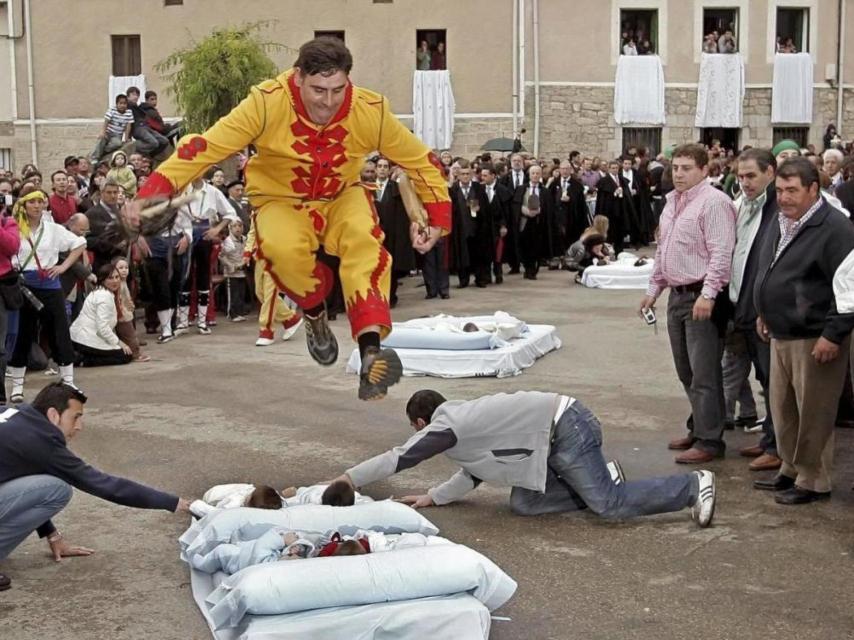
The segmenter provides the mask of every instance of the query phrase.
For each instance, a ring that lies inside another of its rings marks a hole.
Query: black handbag
[[[6,310],[12,311],[21,309],[24,303],[24,299],[20,281],[21,277],[17,271],[0,278],[0,293]]]

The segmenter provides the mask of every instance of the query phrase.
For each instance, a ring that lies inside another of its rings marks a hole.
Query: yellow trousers
[[[388,303],[391,257],[383,246],[383,234],[380,228],[371,192],[360,185],[354,185],[344,190],[335,200],[328,202],[308,202],[272,200],[258,202],[256,221],[258,254],[266,263],[266,270],[277,287],[284,292],[304,310],[316,307],[323,303],[333,284],[333,274],[327,266],[317,261],[316,252],[322,243],[327,253],[340,259],[339,273],[353,337],[370,325],[380,325],[383,338],[392,329]]]
[[[287,327],[298,314],[281,298],[279,290],[266,268],[266,261],[258,259],[255,264],[254,275],[256,296],[262,304],[259,315],[259,330],[264,333],[272,333],[275,325],[280,323]]]

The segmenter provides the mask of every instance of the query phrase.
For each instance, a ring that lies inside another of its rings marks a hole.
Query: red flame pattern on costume
[[[292,147],[299,155],[308,155],[313,159],[310,171],[304,166],[299,166],[294,169],[295,179],[290,183],[295,193],[311,199],[332,199],[339,193],[342,183],[338,169],[347,162],[346,150],[343,144],[348,132],[343,126],[339,125],[318,131],[298,119],[291,125],[292,134],[297,138]]]

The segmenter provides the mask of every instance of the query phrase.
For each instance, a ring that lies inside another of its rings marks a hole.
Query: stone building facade
[[[339,30],[354,55],[353,81],[386,94],[404,124],[413,125],[412,89],[417,38],[427,29],[445,42],[457,109],[452,153],[472,157],[489,137],[512,137],[515,129],[526,128],[522,144],[543,157],[565,157],[571,149],[605,157],[619,155],[629,140],[651,136],[659,147],[710,135],[694,127],[699,71],[699,45],[708,17],[723,10],[733,12],[747,79],[742,128],[735,134],[739,145],[769,145],[784,132],[770,117],[775,35],[784,21],[800,15],[802,48],[812,56],[814,72],[813,123],[797,125],[805,140],[819,145],[826,124],[837,121],[837,86],[844,86],[842,117],[838,123],[843,139],[854,139],[854,85],[838,75],[839,63],[854,74],[854,46],[840,47],[836,30],[841,22],[843,36],[854,28],[854,0],[632,0],[572,0],[572,11],[567,11],[567,0],[384,0],[255,0],[234,13],[232,0],[86,0],[87,11],[68,12],[66,0],[9,0],[0,3],[0,29],[8,46],[0,46],[0,88],[0,129],[0,162],[18,168],[33,160],[47,171],[60,165],[66,155],[87,153],[93,148],[107,104],[107,82],[115,65],[110,39],[134,34],[140,44],[139,71],[160,96],[163,115],[179,116],[165,91],[168,83],[153,70],[158,62],[174,50],[226,24],[273,20],[264,36],[289,48],[272,56],[282,70],[291,65],[294,49],[320,30]],[[664,69],[666,122],[660,127],[621,127],[614,120],[614,86],[620,34],[628,15],[654,16],[656,48]],[[534,126],[535,78],[539,80],[540,126]]]

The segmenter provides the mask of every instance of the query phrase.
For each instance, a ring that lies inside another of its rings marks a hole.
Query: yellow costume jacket
[[[171,196],[204,173],[211,166],[253,144],[258,153],[249,160],[246,170],[247,193],[253,206],[258,207],[271,200],[330,201],[347,187],[360,182],[360,172],[367,154],[377,151],[402,167],[410,178],[428,214],[430,225],[442,228],[446,234],[451,228],[451,206],[446,183],[438,158],[391,113],[386,97],[348,83],[344,101],[338,112],[326,126],[319,127],[310,121],[294,80],[295,70],[291,70],[252,88],[248,96],[234,109],[202,135],[192,134],[182,138],[174,154],[153,173],[139,191],[139,197]]]

